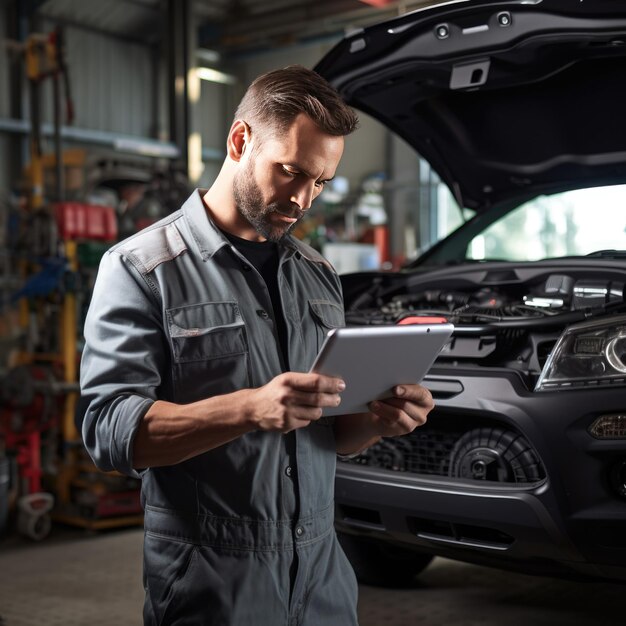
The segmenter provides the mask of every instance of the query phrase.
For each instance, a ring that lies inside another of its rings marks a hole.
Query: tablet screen
[[[346,382],[346,388],[341,394],[341,403],[338,407],[324,408],[324,416],[355,413],[368,411],[367,404],[374,400],[392,396],[391,389],[398,384],[411,384],[421,382],[455,328],[451,323],[440,324],[343,328],[330,331],[311,369],[312,372],[341,377]]]

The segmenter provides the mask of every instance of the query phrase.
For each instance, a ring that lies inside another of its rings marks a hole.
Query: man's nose
[[[290,199],[290,201],[298,205],[301,210],[308,210],[311,206],[314,195],[315,183],[306,183],[293,190]]]

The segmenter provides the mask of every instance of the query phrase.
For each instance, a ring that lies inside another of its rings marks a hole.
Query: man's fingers
[[[345,384],[342,379],[313,373],[300,373],[290,372],[283,375],[283,383],[295,389],[310,392],[335,393],[342,392],[345,388]]]
[[[339,394],[335,393],[312,392],[312,393],[295,390],[290,395],[290,399],[292,404],[305,407],[305,406],[314,407],[337,407],[340,403],[341,399]]]

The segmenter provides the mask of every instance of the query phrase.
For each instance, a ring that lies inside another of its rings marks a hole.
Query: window
[[[471,241],[468,250],[468,258],[478,260],[498,260],[527,261],[564,256],[582,256],[601,250],[626,250],[626,185],[577,190],[546,196],[540,196],[522,205],[491,225]]]

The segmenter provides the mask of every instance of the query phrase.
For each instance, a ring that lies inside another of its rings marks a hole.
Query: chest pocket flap
[[[314,318],[323,326],[330,329],[342,327],[345,325],[344,314],[343,308],[338,305],[327,300],[309,300],[309,305]]]
[[[174,359],[178,363],[209,360],[229,355],[242,354],[247,352],[244,323],[240,310],[236,302],[209,302],[170,309],[166,312]]]

